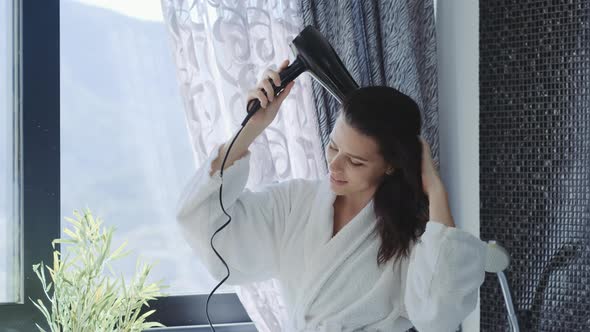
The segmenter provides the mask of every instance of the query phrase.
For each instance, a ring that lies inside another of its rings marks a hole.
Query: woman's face
[[[379,148],[376,140],[361,133],[347,123],[342,114],[337,119],[334,127],[330,135],[330,141],[326,149],[326,157],[331,178],[330,180],[332,191],[338,195],[352,195],[357,196],[365,194],[372,196],[385,175],[388,166],[379,151]]]

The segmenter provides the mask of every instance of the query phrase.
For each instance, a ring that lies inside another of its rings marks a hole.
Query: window
[[[15,284],[23,284],[21,301],[0,305],[0,331],[36,331],[35,323],[44,322],[44,318],[28,299],[43,298],[41,286],[32,269],[33,264],[52,261],[51,241],[59,237],[64,216],[72,216],[73,209],[91,208],[95,215],[119,228],[117,243],[132,229],[135,243],[130,246],[143,258],[160,260],[163,270],[151,277],[169,276],[166,269],[178,270],[167,283],[172,286],[171,296],[161,298],[150,305],[158,312],[151,317],[168,326],[194,326],[183,330],[200,331],[195,325],[206,325],[205,303],[213,281],[200,274],[198,261],[192,256],[175,260],[160,256],[167,245],[166,240],[147,231],[138,232],[136,226],[150,222],[150,227],[159,223],[175,227],[174,208],[179,186],[183,185],[194,170],[192,159],[187,153],[188,135],[177,138],[173,134],[185,132],[182,106],[179,100],[167,32],[162,24],[145,19],[135,19],[85,2],[58,0],[31,1],[8,0],[0,2],[15,11],[14,53],[20,56],[14,59],[22,70],[22,90],[9,92],[21,105],[13,105],[13,110],[23,109],[21,114],[11,113],[21,133],[12,133],[15,141],[8,144],[3,136],[0,144],[20,147],[6,156],[22,162],[21,183],[13,182],[20,194],[13,196],[16,214],[21,210],[20,237],[22,275],[14,274]],[[216,295],[209,306],[214,323],[227,324],[218,331],[255,331],[236,295],[228,292]],[[100,4],[115,3],[133,8],[147,7],[146,2],[126,0],[109,1],[101,0]],[[112,28],[99,25],[112,14]],[[185,242],[175,238],[174,253]],[[76,8],[85,19],[68,15]],[[86,36],[76,36],[71,30],[87,31]],[[9,114],[2,108],[2,117]],[[2,15],[2,28],[6,21]]]
[[[19,126],[20,112],[18,108],[17,95],[19,80],[16,60],[14,49],[14,44],[17,40],[16,36],[13,2],[3,0],[0,4],[0,22],[1,26],[0,49],[0,132],[4,134],[0,140],[0,238],[0,303],[13,303],[22,302],[22,255],[21,248],[21,220],[18,205],[20,201],[19,196],[21,183],[18,144],[20,140],[20,130]]]
[[[107,225],[116,227],[113,242],[114,247],[128,239],[128,247],[137,254],[123,258],[115,265],[116,271],[130,277],[134,274],[137,256],[157,263],[150,274],[152,281],[163,280],[171,287],[165,291],[174,295],[197,294],[208,294],[216,284],[183,239],[174,219],[177,199],[183,187],[195,169],[181,101],[167,28],[162,18],[160,0],[128,1],[79,1],[69,0],[60,2],[60,83],[61,211],[63,216],[71,216],[74,209],[80,210],[87,207]],[[225,286],[220,292],[233,292],[233,288]],[[67,224],[62,218],[62,230]]]
[[[34,324],[43,320],[42,316],[33,306],[28,298],[37,299],[43,296],[40,284],[33,272],[32,265],[41,261],[50,262],[52,256],[50,242],[59,235],[59,110],[59,4],[58,0],[37,2],[13,0],[0,2],[9,9],[6,13],[11,24],[2,19],[2,34],[6,36],[12,48],[11,78],[8,82],[8,99],[12,100],[10,131],[0,139],[0,144],[8,146],[10,150],[6,158],[14,161],[10,166],[11,187],[7,192],[13,196],[8,198],[12,215],[8,221],[16,230],[13,240],[21,251],[12,257],[20,262],[20,272],[16,270],[14,285],[21,285],[21,296],[17,295],[17,300],[0,305],[0,331],[30,331],[37,330]],[[5,35],[7,26],[12,28],[12,33]],[[4,108],[2,114],[7,115]]]

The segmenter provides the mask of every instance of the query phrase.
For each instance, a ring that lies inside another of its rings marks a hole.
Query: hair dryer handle
[[[268,79],[274,91],[274,96],[276,96],[282,92],[286,86],[304,71],[305,69],[302,62],[297,58],[292,64],[280,72],[279,71],[279,75],[281,82],[280,86],[275,86],[271,78]],[[248,113],[246,117],[241,124],[242,128],[248,121],[261,107],[260,100],[256,98],[250,100],[247,105],[247,111]],[[266,90],[261,89],[266,96]]]

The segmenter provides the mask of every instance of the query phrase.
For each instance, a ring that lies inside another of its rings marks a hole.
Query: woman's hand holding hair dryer
[[[248,105],[251,100],[256,99],[260,100],[261,107],[249,120],[242,130],[231,149],[224,166],[224,170],[231,166],[237,160],[244,156],[252,142],[273,122],[284,99],[288,96],[295,81],[290,82],[278,96],[274,96],[274,91],[269,79],[272,80],[274,85],[277,86],[281,85],[279,73],[289,65],[289,59],[282,61],[278,72],[269,68],[264,72],[263,76],[255,88],[249,91],[247,96],[246,105]],[[210,172],[210,175],[221,169],[221,165],[231,142],[237,133],[227,142],[221,146],[219,156],[213,161]]]

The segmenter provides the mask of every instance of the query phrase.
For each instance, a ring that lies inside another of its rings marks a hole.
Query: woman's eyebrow
[[[355,159],[358,159],[365,162],[370,162],[367,159],[357,156],[350,154],[347,153],[347,155]],[[333,141],[332,137],[330,137],[330,141],[336,146],[338,145]]]

